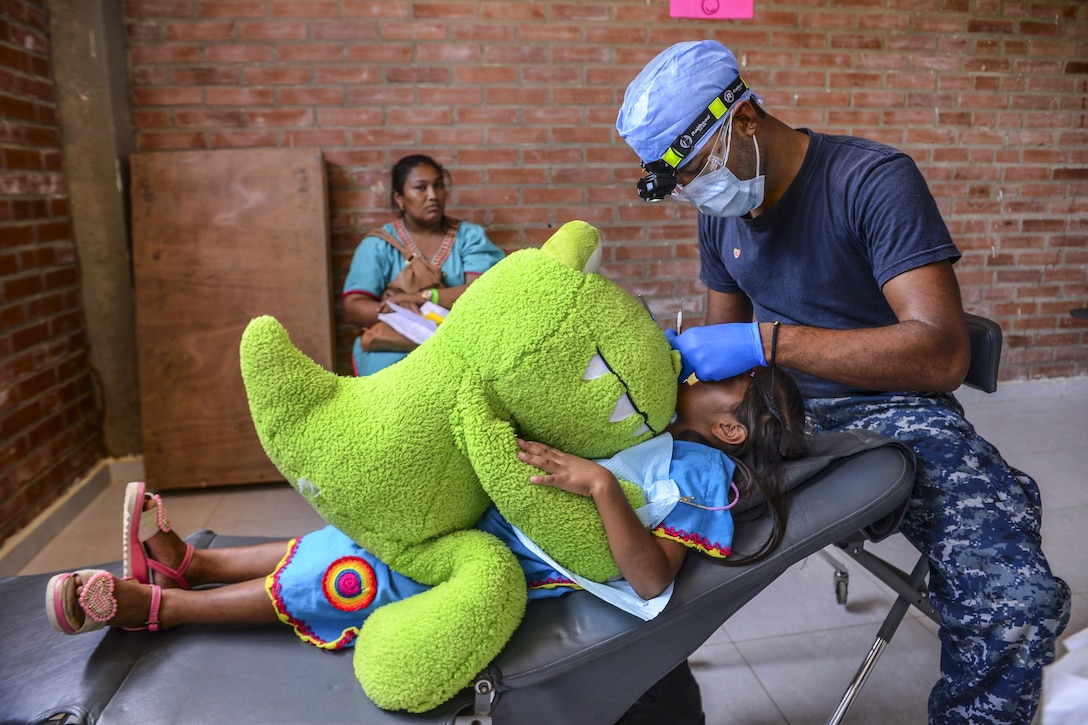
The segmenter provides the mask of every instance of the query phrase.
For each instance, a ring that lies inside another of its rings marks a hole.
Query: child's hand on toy
[[[590,460],[569,454],[542,443],[525,440],[518,438],[519,459],[544,471],[547,475],[530,475],[530,483],[555,487],[582,496],[593,497],[609,486],[618,486],[618,481],[608,469]]]

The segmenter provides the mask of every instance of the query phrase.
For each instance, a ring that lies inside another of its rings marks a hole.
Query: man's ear
[[[741,445],[746,441],[748,434],[747,428],[735,419],[730,417],[726,417],[718,420],[711,426],[711,433],[716,439],[729,446],[736,447]]]
[[[759,118],[750,101],[747,99],[738,103],[733,110],[733,122],[737,124],[735,130],[747,135],[754,134],[758,125]]]

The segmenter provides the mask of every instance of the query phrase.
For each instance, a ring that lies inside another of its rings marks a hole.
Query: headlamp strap
[[[738,78],[710,102],[706,109],[684,132],[679,135],[665,152],[661,160],[675,170],[685,157],[692,152],[698,142],[707,132],[713,124],[727,114],[732,106],[749,88],[738,74]]]

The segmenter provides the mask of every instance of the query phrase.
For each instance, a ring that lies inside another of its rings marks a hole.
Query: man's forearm
[[[779,325],[776,355],[776,364],[864,390],[912,390],[946,392],[956,389],[962,382],[969,358],[969,350],[959,335],[949,333],[920,321],[906,321],[883,327],[851,330],[834,330],[810,327]],[[773,323],[760,323],[761,336],[767,361],[771,360]]]

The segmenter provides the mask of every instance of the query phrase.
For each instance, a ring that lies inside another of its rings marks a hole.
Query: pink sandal
[[[109,571],[86,569],[71,573],[62,573],[51,578],[46,589],[46,612],[52,627],[61,633],[71,635],[85,633],[101,629],[117,615],[118,604],[114,594],[115,582]],[[151,584],[151,601],[146,625],[142,627],[123,628],[132,631],[143,630],[158,631],[160,627],[158,615],[161,601],[161,588]],[[76,598],[77,576],[84,582],[82,591]],[[78,610],[82,611],[82,623],[78,624]]]
[[[192,588],[183,576],[194,555],[193,545],[186,543],[185,554],[179,566],[174,569],[150,558],[144,543],[160,532],[169,532],[171,529],[161,497],[157,494],[146,493],[144,482],[130,482],[126,488],[124,504],[123,533],[123,577],[133,578],[143,584],[152,584],[151,571],[165,575],[183,589]],[[152,508],[144,510],[143,505],[148,497],[156,503]]]

